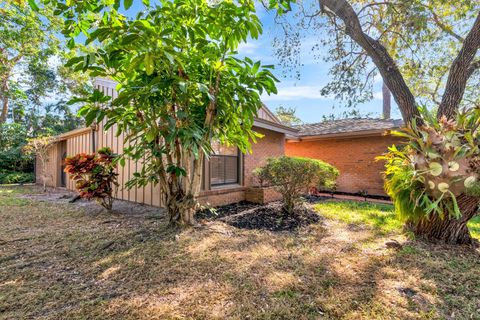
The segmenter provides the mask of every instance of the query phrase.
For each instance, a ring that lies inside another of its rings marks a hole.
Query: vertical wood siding
[[[86,153],[88,154],[93,152],[92,139],[92,133],[93,132],[89,131],[84,133],[70,137],[66,141],[66,148],[67,156],[72,156],[81,153]],[[70,179],[68,174],[67,176],[66,187],[71,190],[75,190],[74,182]],[[57,165],[58,169],[61,165],[61,154],[60,159]],[[61,170],[56,170],[59,171]]]
[[[127,160],[124,166],[119,165],[117,168],[119,187],[117,191],[116,198],[160,207],[163,205],[160,194],[160,189],[159,185],[155,186],[149,184],[145,187],[128,189],[124,187],[126,182],[132,178],[134,173],[141,169],[142,165],[141,161],[137,162],[132,160]],[[124,146],[124,141],[125,135],[123,132],[118,136],[116,135],[117,131],[117,124],[106,130],[104,128],[105,124],[105,120],[98,124],[97,137],[97,150],[101,148],[108,147],[112,149],[114,153],[122,154],[124,150],[124,147],[128,147],[128,144]],[[107,80],[101,80],[96,82],[96,88],[112,98],[115,98],[119,95],[115,89],[115,83]]]

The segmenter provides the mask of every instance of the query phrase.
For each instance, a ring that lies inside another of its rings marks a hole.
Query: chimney
[[[384,81],[383,83],[382,89],[383,97],[383,119],[390,119],[391,117],[391,94],[389,89],[386,85]]]

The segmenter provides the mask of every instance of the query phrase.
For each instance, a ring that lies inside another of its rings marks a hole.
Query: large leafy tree
[[[117,134],[124,134],[125,147],[123,157],[140,161],[143,165],[127,185],[132,186],[142,186],[148,183],[159,183],[171,222],[184,225],[193,224],[193,216],[196,206],[196,198],[201,188],[201,173],[205,157],[210,153],[212,140],[237,146],[245,153],[250,147],[250,142],[258,136],[252,129],[254,116],[261,105],[260,94],[276,92],[275,79],[267,66],[248,58],[240,59],[236,57],[236,50],[239,44],[257,36],[263,31],[252,1],[225,1],[185,0],[161,1],[159,6],[150,6],[145,0],[146,10],[132,19],[119,13],[121,1],[108,1],[57,2],[58,12],[62,12],[67,20],[64,34],[70,38],[69,44],[73,46],[77,35],[82,31],[87,37],[87,42],[97,42],[100,49],[91,54],[71,59],[70,64],[78,70],[87,70],[98,76],[110,78],[118,82],[118,96],[108,103],[109,98],[97,91],[87,99],[87,103],[81,112],[89,123],[106,119],[105,129],[116,125]],[[127,9],[132,5],[132,1],[125,0],[122,5]]]
[[[449,193],[455,193],[448,188],[463,180],[476,169],[478,151],[478,112],[469,112],[467,122],[464,115],[459,117],[459,125],[453,124],[460,109],[479,109],[478,85],[480,64],[478,51],[480,47],[480,3],[476,1],[414,0],[410,1],[332,0],[304,1],[298,6],[292,4],[296,1],[272,1],[268,4],[281,14],[294,10],[298,18],[297,26],[323,35],[323,44],[330,48],[328,60],[335,62],[332,70],[333,80],[325,89],[347,99],[359,101],[368,97],[375,72],[379,72],[399,107],[405,122],[414,132],[410,141],[413,158],[426,160],[426,164],[412,161],[409,172],[414,174],[418,169],[427,167],[430,173],[447,180],[452,172],[461,170],[463,177],[455,174],[455,181],[441,181],[441,200]],[[429,217],[428,211],[413,221],[413,230],[419,235],[432,239],[456,243],[472,242],[465,224],[478,212],[479,198],[467,195],[462,190],[457,199],[448,199],[454,208],[458,203],[457,212],[461,212],[461,218],[451,212],[436,218]],[[419,104],[438,110],[435,120],[421,115]],[[284,28],[289,44],[302,43],[292,39],[288,36],[298,37],[301,33],[298,28]],[[451,155],[453,149],[455,153],[454,163],[436,171]],[[428,190],[426,195],[432,199],[431,206],[438,206],[441,202]],[[279,52],[282,57],[289,57],[288,52],[298,52],[287,47]],[[468,126],[458,130],[454,135],[451,129],[463,126],[466,122]],[[412,196],[406,200],[413,203],[412,207],[419,208]],[[421,148],[416,145],[418,136],[423,137]],[[423,176],[422,182],[430,181],[436,189],[437,184]],[[453,143],[449,142],[455,135],[459,140]],[[283,15],[286,23],[291,15]],[[464,164],[457,169],[457,160]],[[432,188],[430,183],[421,188]]]
[[[48,59],[56,54],[60,42],[54,33],[60,31],[61,21],[53,13],[52,7],[46,6],[43,11],[43,15],[48,19],[38,17],[25,0],[5,0],[0,5],[0,123],[4,123],[8,117],[12,101],[20,101],[25,94],[22,88],[25,82],[34,77],[35,81],[32,100],[48,93],[50,89],[45,81],[48,76]]]

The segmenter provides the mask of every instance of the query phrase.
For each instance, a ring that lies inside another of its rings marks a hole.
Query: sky
[[[330,65],[320,58],[315,58],[311,52],[312,45],[318,42],[318,36],[304,39],[300,54],[300,58],[303,65],[299,70],[300,78],[294,77],[297,70],[293,71],[283,69],[274,53],[273,42],[275,36],[281,31],[280,26],[274,22],[275,13],[267,10],[260,4],[256,6],[258,15],[263,25],[263,34],[256,40],[251,39],[246,43],[241,44],[238,50],[240,56],[247,56],[255,61],[259,60],[265,65],[271,64],[275,66],[273,73],[280,81],[277,85],[278,95],[263,95],[262,100],[268,108],[274,111],[280,106],[295,108],[297,116],[305,123],[313,123],[322,121],[324,116],[334,115],[341,116],[343,112],[350,110],[342,106],[342,102],[329,97],[325,97],[320,94],[320,90],[329,82],[329,69]],[[376,76],[374,87],[374,99],[357,107],[362,115],[376,118],[382,116],[382,98],[381,87],[382,83],[381,76]],[[140,1],[134,1],[133,6],[125,13],[131,17],[144,8]],[[392,118],[397,119],[402,117],[392,98]],[[320,49],[320,55],[327,55],[327,50]]]
[[[273,44],[274,36],[281,31],[279,26],[274,21],[274,12],[267,12],[263,6],[257,6],[257,13],[261,20],[264,27],[264,33],[256,40],[251,40],[239,47],[239,54],[248,56],[254,60],[260,60],[264,64],[271,64],[275,65],[274,75],[281,81],[277,84],[278,95],[262,96],[264,103],[273,111],[279,106],[292,107],[296,109],[296,114],[303,122],[310,123],[322,121],[322,116],[334,115],[339,116],[348,109],[342,106],[342,102],[329,97],[321,96],[320,91],[329,81],[329,72],[330,65],[321,58],[315,58],[311,52],[312,44],[318,43],[318,37],[307,38],[302,41],[303,46],[300,51],[300,58],[303,65],[299,70],[300,78],[296,78],[293,72],[285,72],[274,53]],[[362,114],[371,117],[382,117],[382,96],[381,87],[382,83],[381,76],[376,76],[374,87],[374,99],[358,107]],[[392,108],[392,118],[401,118],[401,114],[394,102]],[[320,55],[327,55],[327,50],[320,49]]]

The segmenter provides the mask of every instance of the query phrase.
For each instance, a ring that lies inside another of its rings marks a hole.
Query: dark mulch
[[[301,207],[296,210],[294,214],[289,214],[283,210],[280,203],[273,203],[265,205],[261,205],[244,202],[220,207],[213,210],[202,210],[196,214],[196,219],[204,219],[213,220],[218,219],[228,224],[238,228],[249,229],[257,229],[275,231],[293,231],[300,227],[306,226],[311,224],[320,222],[320,216],[311,210],[305,207]]]
[[[313,195],[307,195],[303,196],[303,197],[307,203],[315,203],[322,202],[327,200],[331,200],[332,198],[333,197],[323,196],[315,195],[311,194]]]
[[[195,219],[200,220],[213,220],[222,218],[227,216],[234,215],[259,206],[260,205],[252,203],[245,201],[240,201],[242,202],[212,208],[208,208],[197,211],[195,215]]]

